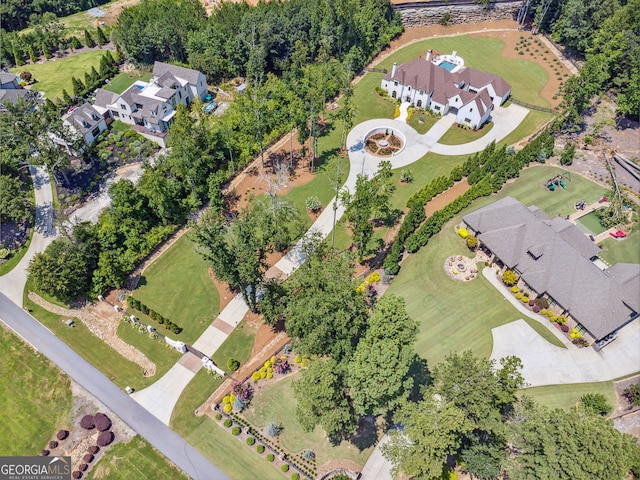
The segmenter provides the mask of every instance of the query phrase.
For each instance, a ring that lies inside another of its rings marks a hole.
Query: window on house
[[[433,107],[435,108],[434,109],[438,111],[442,110],[441,109],[441,107],[437,105]]]
[[[394,81],[394,86],[398,86],[398,82],[396,81]]]
[[[470,108],[470,112],[473,112],[473,108]]]
[[[548,296],[547,299],[550,307],[557,305],[557,302],[550,296]]]
[[[120,104],[120,108],[123,110],[126,110],[127,107],[126,104]]]
[[[417,107],[420,108],[422,107],[422,100],[418,100],[416,104]]]
[[[178,97],[181,99],[182,98],[181,93],[182,92],[178,91]]]
[[[99,127],[97,127],[93,129],[92,132],[91,131],[93,137],[96,137],[100,132],[100,131]]]
[[[115,111],[112,111],[113,116],[116,117],[120,117],[120,116],[119,112]]]
[[[409,85],[408,90],[409,91],[411,91],[411,87]]]
[[[466,118],[463,120],[467,123],[471,123],[471,119],[467,118]]]

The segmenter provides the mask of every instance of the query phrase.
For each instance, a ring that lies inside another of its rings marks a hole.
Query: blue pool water
[[[450,72],[457,67],[457,65],[451,62],[447,61],[443,61],[437,65],[449,71]]]
[[[139,90],[143,90],[144,88],[144,86],[137,84],[135,85]]]

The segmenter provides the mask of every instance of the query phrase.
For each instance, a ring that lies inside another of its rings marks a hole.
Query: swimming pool
[[[438,64],[438,66],[439,66],[449,71],[450,72],[459,66],[451,62],[444,60]]]

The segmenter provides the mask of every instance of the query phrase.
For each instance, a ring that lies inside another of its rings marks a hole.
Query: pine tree
[[[58,110],[58,109],[57,105],[51,100],[52,99],[46,98],[45,103],[45,109],[50,112],[54,112]]]
[[[99,77],[99,73],[96,70],[94,66],[92,66],[90,74],[91,82],[92,84],[98,81]]]
[[[28,52],[28,55],[32,63],[36,63],[38,59],[38,58],[35,52],[33,45],[29,44],[27,48]]]
[[[102,46],[109,42],[100,26],[98,26],[96,30],[96,36],[98,44]]]
[[[85,29],[84,31],[85,45],[90,48],[96,47],[95,46],[96,44],[94,40],[89,31]]]
[[[85,87],[84,86],[81,80],[78,79],[74,77],[72,77],[73,90],[74,96],[81,96],[81,94]]]
[[[73,103],[71,98],[69,94],[66,89],[63,89],[62,96],[63,101],[66,106],[70,105]]]
[[[99,73],[100,77],[106,77],[110,74],[111,68],[111,66],[108,61],[105,54],[101,57],[100,64],[100,68]]]
[[[72,36],[70,39],[70,46],[72,50],[76,50],[82,48],[82,44],[80,40],[75,36]]]
[[[90,72],[85,72],[84,79],[85,88],[88,90],[90,90],[93,83]]]

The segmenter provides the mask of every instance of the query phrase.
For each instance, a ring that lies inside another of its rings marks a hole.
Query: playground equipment
[[[545,187],[554,192],[556,188],[559,187],[566,189],[567,185],[565,181],[571,181],[570,177],[570,173],[566,172],[566,173],[559,175],[550,179],[545,183]]]

